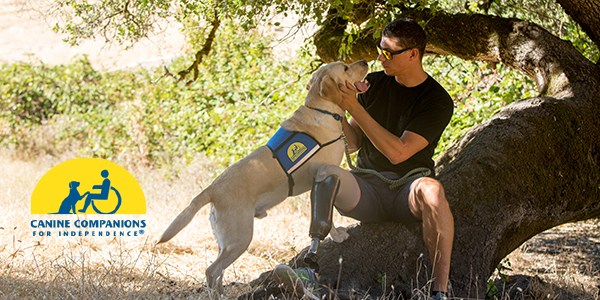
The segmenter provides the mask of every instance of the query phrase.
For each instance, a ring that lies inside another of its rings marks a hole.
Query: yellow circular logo
[[[31,214],[146,214],[146,202],[144,194],[137,180],[124,168],[107,160],[94,158],[77,158],[62,163],[49,170],[40,180],[33,191],[31,199]]]
[[[307,149],[307,147],[303,144],[299,142],[295,142],[290,145],[287,150],[287,154],[289,159],[293,162],[295,162]]]

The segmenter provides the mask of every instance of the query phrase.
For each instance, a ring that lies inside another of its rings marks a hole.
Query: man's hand
[[[344,110],[347,111],[351,114],[354,109],[360,105],[357,99],[357,93],[359,93],[358,89],[351,83],[345,80],[345,84],[340,86],[340,91],[342,95],[342,101],[337,105]]]

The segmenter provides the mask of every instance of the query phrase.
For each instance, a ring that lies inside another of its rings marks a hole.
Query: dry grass
[[[208,298],[209,293],[204,284],[204,270],[216,258],[218,251],[208,220],[209,207],[203,208],[188,227],[168,243],[155,247],[154,243],[173,219],[203,187],[207,185],[216,174],[209,162],[205,158],[184,168],[175,175],[170,171],[143,169],[129,170],[139,182],[147,198],[147,233],[141,237],[119,238],[95,237],[33,237],[29,223],[32,219],[53,218],[48,216],[30,214],[30,197],[36,183],[53,166],[71,157],[38,159],[31,161],[16,160],[0,154],[0,206],[3,210],[0,223],[0,298],[13,299],[161,299],[180,298],[203,299]],[[270,211],[267,218],[255,221],[254,239],[249,248],[234,264],[225,271],[224,281],[227,285],[223,299],[236,299],[239,295],[251,291],[248,282],[281,263],[286,262],[310,242],[307,234],[309,214],[308,200],[303,196],[290,199]],[[118,215],[123,219],[139,217]],[[74,220],[78,216],[68,216]]]
[[[93,237],[32,237],[31,219],[53,218],[49,216],[30,215],[30,196],[38,180],[53,166],[69,158],[44,158],[25,162],[0,153],[0,206],[3,212],[0,218],[0,299],[208,299],[210,291],[204,286],[204,270],[217,256],[217,246],[213,238],[208,219],[209,207],[202,209],[187,228],[165,245],[155,247],[154,243],[173,218],[185,207],[190,199],[217,174],[209,160],[200,159],[177,172],[162,170],[138,168],[129,171],[138,179],[147,198],[147,233],[141,237],[119,238]],[[581,298],[596,300],[600,259],[600,231],[597,223],[586,222],[575,225],[567,225],[536,237],[510,256],[514,273],[537,275],[554,286],[565,289]],[[224,281],[226,285],[224,299],[234,299],[252,289],[247,283],[280,263],[286,262],[310,242],[307,234],[309,215],[307,195],[290,199],[270,211],[267,218],[255,221],[254,239],[248,250],[225,272]],[[336,216],[336,223],[348,224],[352,221]],[[543,295],[544,299],[557,298]],[[587,234],[587,239],[580,234]]]

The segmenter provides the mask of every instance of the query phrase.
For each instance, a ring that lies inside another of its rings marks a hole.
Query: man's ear
[[[337,104],[342,101],[340,89],[338,85],[335,81],[330,75],[326,75],[321,79],[320,86],[320,95],[325,98]]]
[[[419,51],[420,52],[418,48],[414,48],[410,50],[410,58],[413,59],[420,59],[420,55]]]

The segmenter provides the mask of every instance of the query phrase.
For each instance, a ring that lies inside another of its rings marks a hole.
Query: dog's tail
[[[162,235],[160,239],[157,244],[169,241],[172,238],[191,222],[191,221],[195,215],[202,207],[210,202],[211,198],[210,194],[208,190],[204,190],[192,200],[188,206],[181,212],[169,226]]]

